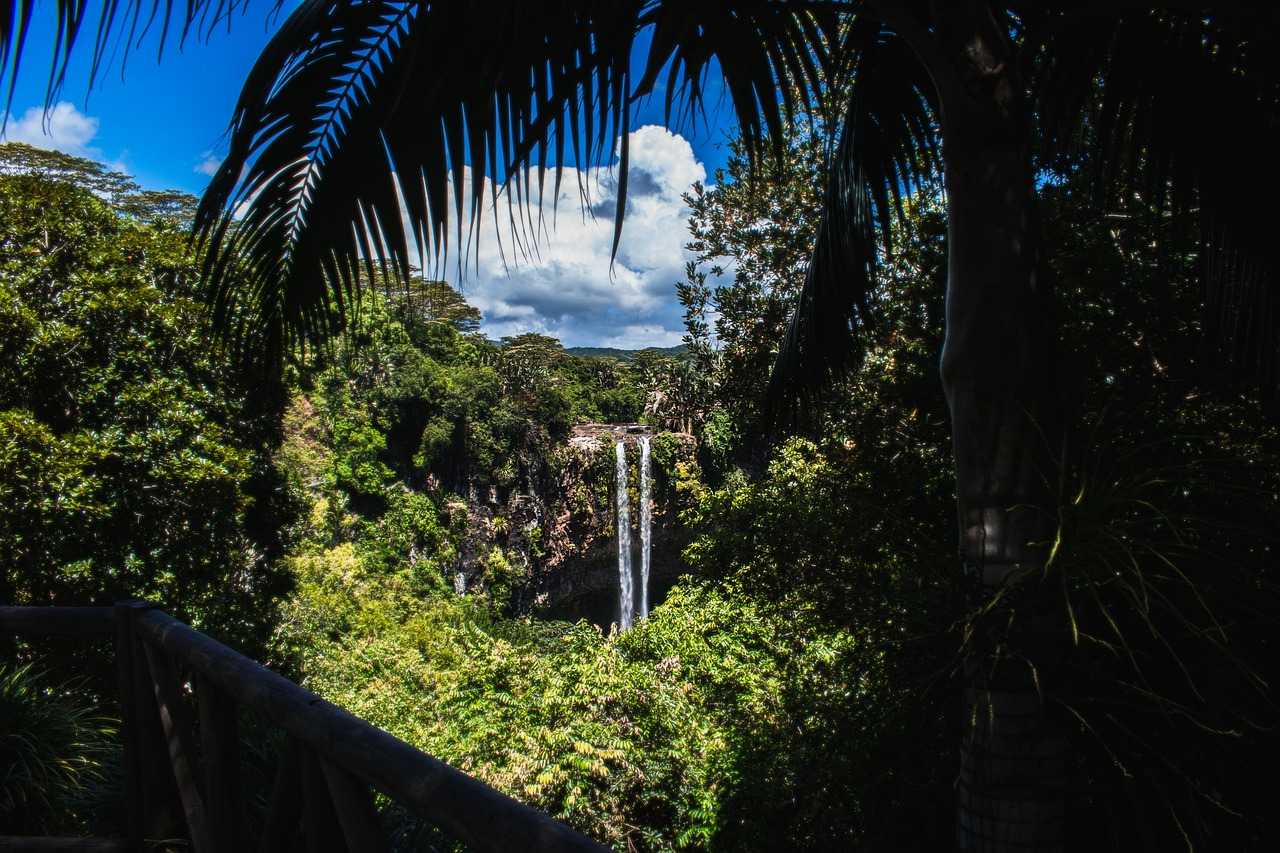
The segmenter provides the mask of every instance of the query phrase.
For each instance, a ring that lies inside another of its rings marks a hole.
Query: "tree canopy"
[[[270,561],[282,551],[281,526],[290,513],[267,452],[276,436],[271,383],[257,383],[252,393],[208,345],[208,320],[194,296],[197,280],[185,233],[169,226],[144,224],[115,210],[89,190],[41,176],[2,175],[0,183],[0,497],[7,509],[0,524],[0,538],[9,554],[2,583],[4,600],[27,604],[106,604],[130,596],[156,598],[202,627],[252,648],[260,639],[282,585]],[[91,187],[102,171],[90,170]]]

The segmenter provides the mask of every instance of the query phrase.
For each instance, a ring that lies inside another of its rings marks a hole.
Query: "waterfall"
[[[616,495],[618,547],[618,567],[620,591],[619,629],[624,631],[630,628],[633,620],[634,604],[632,581],[630,527],[627,487],[627,465],[624,440],[618,440],[615,446],[616,460]]]
[[[648,592],[650,568],[651,519],[650,490],[650,436],[644,435],[639,438],[641,452],[640,471],[640,513],[641,561],[639,618],[646,618],[649,610],[649,596]]]

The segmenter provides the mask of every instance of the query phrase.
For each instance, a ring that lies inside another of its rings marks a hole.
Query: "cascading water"
[[[631,562],[630,526],[627,487],[627,465],[624,441],[618,440],[615,445],[616,463],[616,504],[618,547],[618,567],[620,591],[619,629],[625,631],[632,627],[634,607]]]
[[[651,518],[650,493],[650,436],[644,435],[639,438],[641,452],[640,469],[640,512],[641,560],[639,618],[643,619],[647,617],[649,610],[649,597],[648,593],[650,569]]]

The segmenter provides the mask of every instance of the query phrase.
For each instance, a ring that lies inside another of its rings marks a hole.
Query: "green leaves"
[[[83,833],[92,828],[95,794],[101,796],[116,749],[116,722],[98,714],[78,684],[54,684],[47,675],[27,665],[18,666],[8,662],[0,666],[0,799],[0,831],[20,835]]]
[[[806,700],[818,693],[833,693],[855,713],[875,714],[875,696],[883,688],[850,637],[823,630],[791,614],[766,612],[736,592],[678,586],[648,620],[624,636],[605,636],[591,626],[495,619],[475,599],[433,595],[410,610],[393,607],[384,593],[336,601],[329,590],[360,572],[335,552],[323,562],[308,561],[287,624],[308,632],[302,651],[308,687],[441,758],[615,846],[678,850],[721,845],[759,851],[785,842],[784,828],[761,821],[810,781],[785,769],[797,730],[830,725]],[[764,744],[776,753],[771,774],[744,770],[743,761],[760,761]],[[339,633],[317,630],[335,611],[350,614]]]
[[[829,381],[853,368],[865,345],[859,332],[873,320],[881,261],[893,259],[895,226],[905,224],[904,198],[941,176],[940,110],[934,83],[913,49],[901,37],[872,16],[861,15],[849,25],[839,52],[851,71],[847,94],[839,89],[836,99],[848,98],[836,145],[827,161],[822,212],[802,288],[771,374],[769,400],[771,409],[786,411],[797,398],[804,404],[820,396]]]
[[[331,432],[334,455],[334,463],[330,473],[333,485],[357,494],[379,495],[394,475],[391,470],[380,458],[380,453],[386,449],[385,436],[369,422],[368,414],[358,410],[344,412],[332,423]]]
[[[189,294],[193,268],[184,236],[166,225],[142,225],[82,189],[32,176],[2,176],[0,184],[0,402],[0,496],[8,510],[0,520],[0,543],[11,556],[1,583],[5,599],[30,604],[101,604],[132,596],[147,597],[203,627],[252,648],[277,588],[260,555],[278,547],[273,512],[284,508],[263,471],[262,447],[271,435],[268,400],[247,401],[235,376],[208,345],[207,325]]]
[[[1043,166],[1069,173],[1084,169],[1095,197],[1112,206],[1126,206],[1137,199],[1150,206],[1151,224],[1171,214],[1197,224],[1205,299],[1204,332],[1209,343],[1206,353],[1234,373],[1257,382],[1272,405],[1280,388],[1280,303],[1275,297],[1279,269],[1269,219],[1252,213],[1258,201],[1276,195],[1277,175],[1269,166],[1280,139],[1280,95],[1274,82],[1280,78],[1280,28],[1270,7],[1228,4],[1203,15],[1142,9],[1104,16],[1068,10],[1056,14],[1038,10],[1027,15],[1026,53],[1034,61]]]

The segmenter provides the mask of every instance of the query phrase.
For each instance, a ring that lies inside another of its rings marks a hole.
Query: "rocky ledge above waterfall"
[[[595,452],[606,444],[613,444],[622,439],[628,446],[636,444],[641,436],[651,436],[658,434],[649,425],[638,423],[585,423],[572,426],[568,443],[570,448],[579,451]]]

